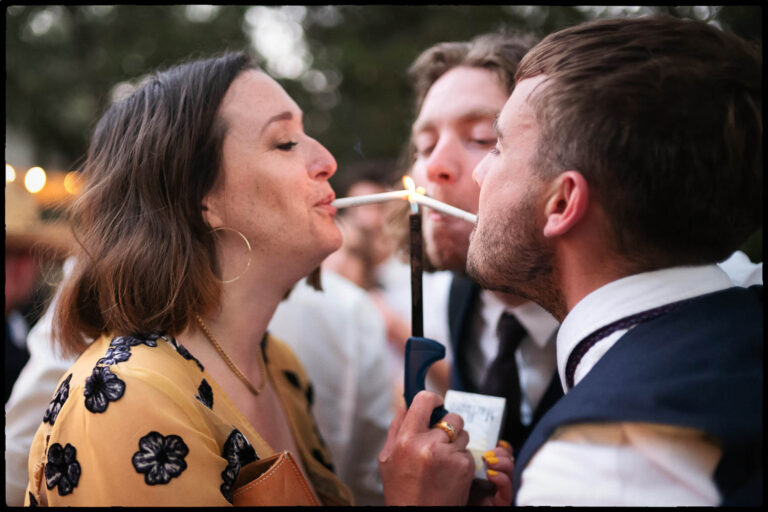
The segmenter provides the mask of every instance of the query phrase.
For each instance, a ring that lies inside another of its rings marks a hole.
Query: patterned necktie
[[[677,309],[691,300],[690,299],[680,301],[668,304],[622,318],[595,331],[578,343],[569,355],[566,366],[566,383],[569,390],[574,387],[574,381],[575,371],[579,363],[588,350],[598,342],[616,331],[629,328],[658,317],[666,313]]]
[[[479,391],[484,394],[504,397],[507,401],[507,411],[505,425],[500,437],[510,442],[513,446],[518,447],[525,430],[521,423],[520,418],[521,393],[518,368],[515,357],[515,352],[527,332],[514,315],[505,312],[499,321],[497,332],[499,347],[496,357],[489,368],[485,379]]]

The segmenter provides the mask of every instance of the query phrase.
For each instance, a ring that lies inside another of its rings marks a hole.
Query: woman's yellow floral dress
[[[29,461],[29,482],[26,504],[34,506],[41,502],[40,492],[44,493],[47,504],[55,506],[226,506],[232,503],[232,488],[241,468],[250,462],[273,455],[275,451],[258,434],[195,357],[172,337],[156,335],[140,336],[100,337],[86,350],[62,378],[33,441]],[[266,334],[262,342],[269,375],[287,414],[299,452],[315,491],[324,505],[347,505],[352,503],[351,493],[334,475],[330,457],[310,412],[313,390],[302,367],[290,349],[278,339]]]

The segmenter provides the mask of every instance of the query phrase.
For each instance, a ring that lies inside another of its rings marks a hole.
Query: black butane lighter
[[[425,389],[426,374],[430,365],[445,357],[445,347],[436,341],[423,337],[422,268],[421,215],[413,212],[410,216],[410,253],[411,275],[412,315],[412,337],[407,340],[405,348],[404,369],[404,395],[406,404],[409,408],[413,399],[418,392]],[[443,406],[439,406],[432,413],[430,419],[430,428],[448,413]]]

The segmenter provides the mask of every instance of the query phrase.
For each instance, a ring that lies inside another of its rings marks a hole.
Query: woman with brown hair
[[[242,466],[287,450],[308,483],[310,497],[326,504],[349,504],[350,491],[332,475],[330,457],[308,411],[309,382],[290,349],[266,333],[266,326],[278,303],[297,282],[341,244],[341,235],[334,223],[333,192],[328,182],[337,164],[325,148],[302,132],[301,110],[275,81],[254,68],[245,54],[231,54],[189,63],[156,74],[129,97],[111,106],[95,129],[84,170],[86,188],[70,214],[81,251],[72,274],[63,284],[55,315],[54,336],[63,352],[83,353],[61,380],[30,450],[28,502],[55,505],[225,505],[232,501],[236,480]],[[87,346],[83,336],[96,339]]]
[[[310,384],[290,349],[266,333],[266,325],[282,297],[342,242],[334,221],[333,192],[328,182],[337,164],[325,148],[302,132],[301,110],[276,82],[255,68],[244,53],[229,55],[188,63],[155,75],[128,98],[111,106],[95,129],[84,170],[87,185],[70,216],[82,250],[72,275],[64,282],[56,312],[54,336],[63,352],[83,352],[63,378],[45,414],[30,451],[28,502],[56,505],[225,505],[231,502],[241,467],[284,451],[292,454],[308,489],[308,498],[329,505],[350,503],[350,492],[332,473],[331,461],[309,412]],[[89,346],[82,337],[96,338]]]

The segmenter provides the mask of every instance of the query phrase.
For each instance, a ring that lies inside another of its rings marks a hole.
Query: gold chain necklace
[[[262,378],[258,389],[256,389],[224,351],[215,338],[210,332],[199,315],[195,314],[195,317],[203,332],[208,339],[232,371],[248,388],[254,395],[258,395],[262,391],[267,379],[266,370],[262,355],[258,359]]]

